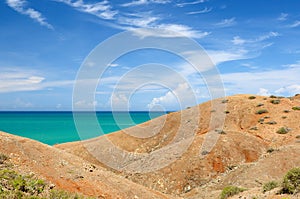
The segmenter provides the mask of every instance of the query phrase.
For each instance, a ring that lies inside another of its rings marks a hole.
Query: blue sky
[[[78,71],[86,56],[100,43],[112,36],[123,31],[134,31],[138,28],[161,28],[178,32],[197,41],[206,51],[219,70],[224,84],[226,95],[245,93],[268,95],[273,94],[277,95],[290,96],[300,92],[300,39],[300,1],[296,0],[283,1],[279,0],[262,1],[258,0],[245,1],[223,0],[191,0],[187,1],[153,0],[113,1],[71,0],[5,0],[0,2],[0,110],[71,110],[73,86]],[[117,60],[111,66],[104,76],[103,85],[99,86],[95,99],[92,104],[99,110],[111,110],[111,102],[120,110],[128,103],[131,110],[148,110],[154,107],[163,107],[168,110],[181,109],[175,95],[186,96],[186,83],[179,84],[175,82],[172,90],[157,86],[147,86],[140,89],[131,96],[123,93],[113,92],[113,85],[127,72],[139,65],[155,62],[168,66],[184,76],[187,82],[192,85],[197,98],[197,103],[208,100],[210,96],[199,75],[192,70],[190,65],[186,64],[177,57],[166,52],[150,51],[143,50],[135,53],[129,53]],[[159,71],[155,72],[147,70],[140,71],[140,75],[135,77],[135,82],[142,82],[151,75],[160,80],[168,78],[168,74]],[[195,105],[194,101],[184,99],[182,107]],[[84,107],[86,102],[73,102],[82,103]],[[144,33],[143,37],[150,36]]]

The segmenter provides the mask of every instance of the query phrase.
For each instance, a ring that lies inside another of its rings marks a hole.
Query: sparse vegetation
[[[258,130],[258,127],[254,126],[255,127],[251,127],[250,130]]]
[[[287,116],[283,116],[280,118],[285,119],[287,118]]]
[[[263,124],[264,120],[264,118],[261,118],[257,121],[262,124]]]
[[[273,148],[269,148],[268,150],[267,148],[267,153],[271,153],[275,151],[275,149]]]
[[[229,100],[226,99],[222,100],[222,103],[228,103],[228,101]]]
[[[273,125],[277,124],[277,122],[275,121],[268,121],[270,122],[266,122],[266,124]]]
[[[255,99],[257,98],[254,96],[249,96],[248,99],[252,99],[250,100]]]
[[[261,109],[257,111],[256,114],[261,114],[268,113],[268,110],[264,109]]]
[[[291,130],[289,128],[285,127],[280,127],[282,128],[278,129],[276,133],[281,134],[286,134]]]
[[[4,154],[0,154],[0,164],[3,164],[7,159],[8,161],[8,157]]]
[[[275,181],[271,181],[266,183],[263,185],[263,193],[264,193],[278,187],[280,185]]]
[[[224,188],[221,193],[221,197],[219,198],[224,199],[230,198],[229,197],[237,194],[246,190],[246,189],[234,186],[228,186]]]
[[[274,104],[280,104],[280,100],[278,99],[274,100],[270,100],[271,103]]]
[[[285,110],[282,112],[287,113],[291,112],[289,111],[291,110]]]
[[[216,129],[215,132],[217,132],[219,134],[226,134],[226,132],[224,130],[220,129]]]
[[[283,180],[281,193],[292,194],[299,193],[300,191],[300,167],[296,168],[294,168],[288,171],[286,175],[285,175]]]
[[[294,110],[300,110],[300,106],[296,106],[291,108]]]
[[[271,95],[270,98],[277,98],[277,96],[273,95]]]
[[[264,106],[264,104],[262,103],[260,103],[256,106],[259,107]]]
[[[225,114],[229,114],[231,112],[227,111],[224,111]]]

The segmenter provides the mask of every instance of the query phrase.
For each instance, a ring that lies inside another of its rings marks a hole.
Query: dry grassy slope
[[[120,198],[124,199],[129,198],[147,198],[151,199],[162,198],[169,198],[172,196],[167,196],[161,193],[146,188],[140,185],[134,183],[100,167],[95,166],[79,157],[53,147],[48,146],[32,140],[0,132],[0,153],[8,155],[10,157],[15,169],[24,174],[33,173],[39,178],[42,178],[51,183],[55,184],[57,188],[66,190],[72,192],[78,192],[90,196],[101,198],[112,198],[110,199]]]
[[[286,98],[280,99],[280,104],[274,104],[270,102],[273,98],[258,96],[254,99],[249,99],[249,95],[235,95],[227,98],[226,108],[227,112],[224,127],[226,134],[222,134],[212,152],[204,159],[199,159],[199,152],[204,138],[209,129],[209,119],[212,114],[224,114],[213,111],[211,107],[212,102],[207,102],[195,107],[179,112],[169,114],[163,117],[157,118],[144,124],[138,125],[146,128],[131,127],[125,131],[135,133],[139,131],[150,134],[161,123],[166,120],[164,127],[155,135],[149,138],[143,139],[136,138],[128,135],[123,131],[116,132],[107,136],[114,144],[125,150],[137,153],[145,152],[149,153],[170,144],[177,132],[179,127],[181,116],[184,124],[182,130],[188,132],[192,130],[186,122],[196,122],[196,115],[198,108],[201,112],[199,126],[196,133],[197,133],[189,149],[173,163],[168,166],[157,171],[144,174],[139,173],[131,174],[121,173],[117,171],[111,170],[137,183],[162,192],[177,195],[190,191],[190,194],[203,185],[207,185],[214,180],[226,174],[229,167],[255,163],[262,158],[270,147],[277,148],[290,145],[299,145],[296,136],[300,134],[299,128],[300,111],[292,110],[292,106],[300,106],[300,96],[292,98]],[[98,150],[103,150],[104,147],[97,144],[102,142],[103,136],[95,139],[79,142],[57,145],[56,147],[68,151],[102,167],[107,167],[96,160],[90,153],[86,151],[85,147],[92,148],[96,154]],[[277,178],[293,166],[290,164],[285,164],[285,159],[280,159],[284,166],[281,169],[279,173],[275,172],[271,172],[267,175],[261,175],[263,181],[269,178]],[[220,189],[227,184],[238,182],[239,175],[233,176],[220,184]],[[251,169],[243,171],[246,179],[256,170],[262,169],[258,166]],[[275,133],[281,127],[287,127],[291,129],[289,133],[282,135]],[[267,109],[269,112],[260,115],[255,112],[261,109]],[[242,185],[252,187],[254,178],[249,178],[250,182]],[[224,104],[221,99],[216,99],[216,104]],[[265,120],[261,123],[257,122],[261,118]],[[294,156],[293,159],[299,160],[299,156]],[[276,124],[268,124],[268,122],[274,123],[275,120]],[[290,112],[283,112],[288,109]]]

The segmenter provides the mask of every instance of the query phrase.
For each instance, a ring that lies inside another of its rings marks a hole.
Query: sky
[[[122,1],[70,0],[2,0],[0,6],[0,111],[70,111],[74,105],[83,107],[91,106],[100,111],[119,110],[178,110],[212,99],[211,93],[202,75],[183,59],[169,52],[153,49],[143,49],[122,55],[107,67],[96,90],[92,101],[73,101],[74,87],[78,73],[90,54],[100,44],[115,35],[127,31],[137,34],[141,40],[151,37],[160,37],[152,32],[143,31],[139,28],[164,29],[173,33],[159,36],[173,38],[187,37],[199,43],[208,55],[219,72],[223,84],[222,88],[226,95],[249,94],[290,96],[300,93],[300,0],[278,1],[247,0],[243,1],[231,0],[130,0]],[[122,89],[114,89],[121,79]],[[196,100],[190,98],[191,87]],[[182,81],[177,81],[176,75],[183,77]],[[154,84],[144,84],[152,79]],[[169,86],[162,85],[167,80]],[[155,66],[146,66],[153,62]],[[122,45],[127,45],[125,40]]]

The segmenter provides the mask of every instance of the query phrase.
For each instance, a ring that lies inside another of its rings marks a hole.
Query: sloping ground
[[[300,124],[300,111],[292,108],[300,105],[299,96],[292,98],[281,98],[245,95],[230,96],[226,100],[218,99],[180,112],[172,113],[137,126],[105,136],[81,142],[63,144],[56,147],[78,156],[94,164],[107,169],[136,183],[161,192],[174,195],[180,195],[186,198],[216,198],[224,186],[231,184],[253,189],[272,179],[281,179],[284,173],[293,167],[300,166],[299,146]],[[116,152],[111,148],[106,139],[122,150],[130,152],[133,158],[122,167],[123,171],[118,171],[113,164],[109,166],[98,161],[97,159],[109,159]],[[205,156],[201,158],[200,151],[207,132],[219,132],[220,136],[212,151]],[[139,153],[147,153],[156,165],[150,165],[159,169],[145,173],[139,172],[147,169],[148,164],[143,164],[145,161],[144,156],[139,157]],[[224,129],[221,124],[210,125],[210,117],[217,117],[220,122],[223,116],[226,115]],[[182,155],[177,152],[191,140],[191,144]],[[138,138],[129,134],[136,136],[138,132],[149,136],[149,138]],[[176,135],[187,133],[186,139],[177,139]],[[126,172],[126,168],[137,168],[137,173]],[[198,124],[195,138],[192,135],[194,124]],[[276,150],[268,155],[267,150],[272,148]],[[167,157],[175,158],[169,165]],[[161,149],[167,156],[157,153]],[[200,110],[200,120],[196,119]],[[286,134],[278,134],[279,129]],[[160,130],[161,124],[165,124]],[[154,161],[160,159],[162,161]]]
[[[66,190],[70,192],[74,192],[81,193],[88,196],[93,196],[99,198],[109,198],[113,199],[118,198],[167,198],[171,197],[134,183],[100,167],[93,165],[77,156],[67,153],[66,152],[32,140],[0,132],[0,153],[10,157],[10,161],[13,165],[14,169],[27,175],[32,173],[36,176],[54,184],[56,188]]]

